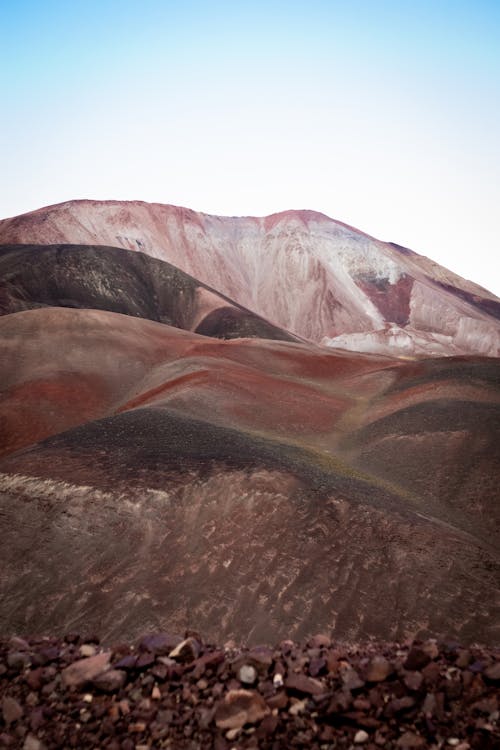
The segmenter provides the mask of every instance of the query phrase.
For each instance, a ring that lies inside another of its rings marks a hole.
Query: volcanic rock
[[[2,714],[4,722],[8,726],[22,717],[23,711],[22,707],[16,699],[9,696],[5,696],[2,701]]]
[[[67,687],[80,687],[93,680],[104,671],[109,664],[111,655],[109,651],[107,652],[102,652],[90,657],[84,658],[74,662],[63,670],[61,674],[63,684]]]
[[[215,722],[217,726],[222,729],[240,729],[247,723],[252,724],[261,720],[270,712],[264,700],[256,691],[242,690],[230,690],[224,698],[217,708],[215,715]]]
[[[385,657],[381,656],[375,656],[370,661],[365,670],[364,677],[367,682],[380,682],[386,679],[393,670],[391,665]]]

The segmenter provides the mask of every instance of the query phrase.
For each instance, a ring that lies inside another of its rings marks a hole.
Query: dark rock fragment
[[[403,665],[404,669],[412,671],[421,670],[432,660],[428,653],[422,648],[413,646],[409,652],[406,660]]]
[[[116,669],[110,669],[103,672],[92,679],[93,686],[102,691],[108,693],[112,693],[121,689],[124,685],[128,676],[125,671]]]
[[[168,654],[169,658],[173,659],[181,663],[190,663],[196,660],[200,654],[201,647],[199,642],[194,637],[189,637],[182,641]]]
[[[489,680],[493,682],[500,682],[500,661],[498,661],[493,664],[487,667],[484,671],[484,676]]]
[[[140,641],[138,645],[139,650],[151,652],[158,656],[167,655],[181,643],[184,640],[179,636],[167,633],[154,633],[156,634],[145,635]]]

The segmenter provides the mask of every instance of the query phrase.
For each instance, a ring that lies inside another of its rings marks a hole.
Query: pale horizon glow
[[[0,126],[0,219],[72,199],[138,200],[179,205],[216,215],[265,215],[289,209],[312,209],[378,237],[410,248],[500,295],[500,246],[498,220],[500,200],[500,5],[492,1],[464,2],[328,0],[237,3],[188,0],[184,2],[115,0],[79,2],[7,0],[0,8],[0,81],[2,89],[2,118]]]

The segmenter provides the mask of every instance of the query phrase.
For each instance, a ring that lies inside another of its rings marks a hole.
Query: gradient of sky
[[[409,247],[500,294],[500,1],[402,0],[217,1],[119,0],[0,0],[0,219],[73,198],[136,199],[181,205],[210,213],[230,215],[262,215],[290,208],[312,208],[380,237]]]

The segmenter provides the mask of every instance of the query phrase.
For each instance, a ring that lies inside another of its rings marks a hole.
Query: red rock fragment
[[[111,652],[103,652],[93,656],[78,660],[74,662],[63,670],[61,674],[63,684],[67,687],[81,687],[86,683],[91,681],[100,674],[108,667],[110,660]]]
[[[18,720],[22,717],[23,713],[23,708],[15,698],[9,696],[5,696],[2,701],[2,711],[3,719],[7,727],[11,724]]]
[[[340,670],[341,677],[344,687],[348,690],[355,690],[360,689],[364,686],[364,682],[354,668],[347,664],[343,664],[345,665],[341,665]]]
[[[292,673],[285,679],[284,683],[285,687],[288,691],[306,695],[317,695],[325,692],[325,687],[321,681],[308,677],[302,674],[296,674]]]
[[[270,713],[269,709],[261,695],[255,691],[242,690],[232,690],[227,693],[224,699],[218,706],[215,713],[215,722],[217,727],[221,729],[232,729],[241,728],[247,723],[252,724],[261,720]]]
[[[423,683],[423,675],[419,672],[408,672],[404,677],[404,683],[406,687],[410,690],[414,691],[418,691],[421,687]]]
[[[406,732],[397,740],[396,745],[397,747],[407,749],[416,748],[420,748],[425,746],[425,741],[423,737],[415,733],[411,732]]]
[[[392,673],[393,669],[389,661],[383,656],[374,656],[370,661],[365,669],[364,677],[367,682],[380,682],[385,680]]]

